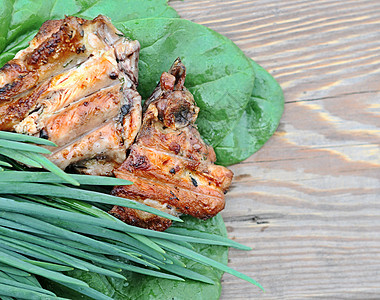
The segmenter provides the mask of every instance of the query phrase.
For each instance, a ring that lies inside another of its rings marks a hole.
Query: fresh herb
[[[69,273],[77,278],[86,278],[86,282],[92,287],[97,289],[103,293],[116,300],[153,299],[172,299],[185,300],[189,299],[200,300],[206,299],[211,300],[219,299],[221,291],[221,286],[220,279],[223,273],[222,271],[193,261],[183,257],[175,256],[192,271],[214,280],[214,285],[192,280],[187,280],[183,282],[149,276],[146,276],[130,272],[122,272],[127,281],[109,277],[95,273],[90,273],[78,270]],[[203,221],[190,217],[185,217],[183,223],[174,225],[169,229],[174,231],[181,230],[190,230],[192,234],[203,233],[207,232],[216,236],[228,236],[223,221],[220,215],[218,215],[210,220]],[[228,256],[228,249],[224,246],[210,246],[202,244],[192,244],[194,251],[224,264],[227,264]],[[48,281],[47,286],[51,290],[70,299],[88,299],[60,285]]]
[[[24,164],[37,168],[45,168],[60,177],[66,182],[77,186],[79,183],[74,179],[70,176],[65,173],[41,154],[42,153],[48,154],[51,152],[47,149],[28,143],[37,143],[41,145],[50,146],[55,146],[55,144],[47,140],[42,139],[38,138],[9,132],[0,132],[0,153],[3,157],[7,157]]]
[[[255,62],[246,58],[243,52],[227,38],[203,26],[181,19],[161,19],[145,19],[130,21],[119,24],[119,29],[131,38],[139,40],[141,44],[140,60],[139,64],[140,76],[139,91],[145,99],[153,89],[161,73],[179,56],[187,67],[186,87],[192,92],[200,110],[197,122],[199,130],[203,138],[214,147],[217,155],[217,164],[229,165],[243,161],[259,149],[272,135],[278,126],[283,110],[284,100],[281,88],[269,73]],[[158,59],[157,53],[166,53]]]
[[[99,286],[92,288],[82,279],[91,276],[107,276],[103,278],[118,278],[124,282],[126,274],[136,273],[178,281],[188,278],[206,284],[212,284],[213,280],[186,267],[179,257],[186,257],[217,269],[228,272],[262,287],[250,278],[216,261],[197,253],[189,242],[198,244],[230,246],[248,250],[247,248],[224,237],[174,229],[170,232],[157,232],[128,225],[104,212],[97,204],[106,205],[116,204],[149,212],[179,221],[180,219],[133,201],[83,189],[78,189],[70,186],[67,177],[77,184],[92,185],[109,185],[132,184],[122,179],[80,175],[70,175],[60,171],[55,173],[35,172],[16,161],[18,157],[0,155],[0,162],[4,169],[0,173],[0,297],[33,298],[53,297],[50,291],[43,288],[33,275],[37,275],[66,287],[94,299],[110,299],[97,290]],[[0,145],[14,147],[16,143],[18,151],[26,157],[33,153],[41,153],[43,148],[33,144],[32,153],[29,142],[52,145],[46,140],[13,133],[0,132]],[[79,270],[86,271],[85,275],[78,274]],[[77,270],[72,273],[65,273],[69,270]]]

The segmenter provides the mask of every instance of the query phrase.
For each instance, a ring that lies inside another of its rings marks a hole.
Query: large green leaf
[[[139,68],[139,91],[144,99],[150,95],[163,71],[167,71],[176,58],[180,57],[187,68],[186,87],[192,92],[199,107],[200,111],[197,123],[200,133],[207,142],[215,146],[229,133],[228,128],[232,128],[240,118],[252,92],[254,81],[254,71],[244,53],[229,39],[204,26],[181,19],[163,19],[145,19],[129,21],[119,25],[119,29],[131,38],[139,40],[141,45]]]
[[[137,5],[135,0],[57,0],[53,1],[47,0],[0,0],[0,67],[12,58],[20,50],[26,47],[44,21],[51,19],[58,19],[62,18],[66,15],[75,15],[91,19],[100,14],[107,15],[117,27],[117,23],[139,18],[160,17],[167,17],[171,18],[178,17],[176,11],[167,5],[168,0],[161,0],[139,1]]]
[[[189,299],[200,300],[206,299],[211,300],[219,299],[221,290],[220,278],[223,272],[198,263],[192,262],[184,258],[179,259],[186,264],[188,268],[213,279],[216,283],[213,285],[190,280],[183,282],[141,275],[136,273],[126,272],[121,273],[128,279],[126,281],[105,276],[89,272],[84,272],[79,270],[70,272],[70,275],[84,281],[94,288],[116,300],[132,300],[137,299],[142,300],[161,299],[165,300],[168,299],[185,300]],[[190,229],[227,236],[222,216],[218,215],[206,221],[202,221],[191,217],[186,217],[184,223],[176,225]],[[194,250],[201,254],[223,263],[227,265],[228,247],[194,244]],[[54,283],[46,282],[45,287],[66,298],[73,299],[88,299],[88,298],[64,287]]]
[[[2,18],[4,22],[0,26],[0,42],[2,37],[12,41],[4,53],[0,54],[0,65],[13,57],[14,53],[26,46],[25,43],[32,38],[30,34],[32,27],[43,22],[44,18],[59,18],[72,12],[90,19],[103,12],[112,19],[117,27],[130,37],[139,40],[142,47],[140,61],[140,83],[139,90],[143,98],[147,98],[154,88],[161,73],[167,70],[176,57],[180,56],[188,69],[186,85],[193,94],[201,110],[197,121],[200,132],[205,140],[214,146],[217,156],[217,164],[228,165],[242,161],[261,148],[277,128],[283,109],[283,94],[280,86],[266,71],[254,62],[248,60],[238,47],[225,37],[205,27],[185,20],[160,18],[129,20],[144,16],[177,16],[167,5],[166,0],[142,1],[140,6],[132,5],[132,0],[109,5],[107,1],[69,1],[57,0],[53,6],[50,1],[38,15],[30,13],[40,8],[41,1],[32,1],[31,5],[23,4],[30,9],[20,9],[22,0],[18,0],[12,6],[9,1],[4,1]],[[127,14],[117,14],[120,7],[130,8]],[[12,11],[15,17],[8,18]],[[16,39],[17,33],[23,38]],[[258,79],[254,82],[255,72]],[[4,24],[10,27],[9,32]]]
[[[242,161],[261,148],[266,141],[271,137],[278,125],[283,111],[284,101],[281,87],[269,73],[252,60],[248,60],[242,52],[230,40],[211,30],[202,26],[185,20],[175,19],[146,19],[135,20],[120,24],[120,28],[127,36],[140,41],[142,47],[139,66],[140,72],[140,86],[139,90],[143,98],[147,98],[154,88],[161,73],[168,69],[174,59],[179,56],[187,67],[188,73],[185,84],[193,94],[200,109],[198,120],[198,128],[203,138],[213,146],[216,152],[218,164],[229,165]],[[166,53],[158,57],[157,53]]]
[[[280,86],[277,82],[267,71],[252,60],[252,66],[255,72],[255,82],[251,96],[240,119],[235,126],[225,138],[214,148],[217,156],[217,163],[225,165],[230,165],[244,160],[261,148],[264,144],[273,134],[277,128],[284,108],[284,98],[282,90]]]

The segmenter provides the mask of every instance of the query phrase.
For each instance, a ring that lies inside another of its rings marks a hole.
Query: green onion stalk
[[[224,265],[194,251],[191,243],[228,246],[243,250],[251,249],[224,237],[203,232],[173,227],[166,232],[159,232],[128,225],[109,214],[105,211],[114,204],[144,211],[179,222],[183,220],[132,200],[117,197],[95,190],[100,186],[128,185],[133,183],[119,178],[67,174],[43,156],[51,152],[42,146],[56,146],[51,141],[35,137],[0,131],[0,299],[63,299],[41,286],[39,278],[46,278],[94,299],[112,299],[97,291],[81,280],[71,277],[68,272],[75,269],[92,272],[117,278],[125,279],[120,271],[126,270],[146,275],[180,281],[189,279],[211,284],[215,283],[209,278],[193,271],[175,257],[179,255],[234,275],[262,288],[255,280]]]

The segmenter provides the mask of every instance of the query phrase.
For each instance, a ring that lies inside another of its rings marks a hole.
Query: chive
[[[84,264],[83,265],[87,267],[90,272],[93,272],[107,276],[109,276],[125,280],[127,279],[122,275],[119,273],[103,268],[97,266],[84,261],[78,260],[80,259],[74,259],[72,260],[79,261]],[[120,268],[116,270],[119,272],[122,270]]]
[[[185,281],[184,279],[178,276],[161,272],[153,270],[143,268],[136,266],[130,265],[129,268],[123,268],[123,269],[134,272],[146,275],[162,278],[174,280],[179,281]]]
[[[42,168],[42,167],[39,163],[25,155],[24,152],[10,149],[2,148],[0,146],[0,154],[4,156],[8,157],[21,163],[35,168]]]
[[[175,240],[207,244],[228,246],[233,245],[237,247],[241,244],[230,243],[232,242],[228,239],[221,239],[213,240],[213,238],[219,237],[214,235],[207,235],[208,239],[189,236],[184,236],[162,232],[153,231],[132,226],[115,219],[115,222],[83,215],[79,219],[75,213],[61,211],[58,215],[55,209],[44,207],[39,209],[33,206],[33,204],[25,204],[23,207],[23,213],[37,214],[55,218],[57,219],[95,225],[109,228],[126,232],[130,234],[136,233],[146,235],[144,236],[156,237],[171,240]],[[11,211],[16,211],[18,210],[10,200],[0,201],[0,209]]]
[[[159,266],[158,268],[155,264],[149,262],[149,261],[142,259],[141,258],[136,256],[132,254],[129,254],[129,257],[124,257],[126,256],[122,257],[125,258],[129,259],[129,260],[139,264],[159,270]],[[118,245],[113,244],[113,246],[117,248],[122,251],[125,251],[130,250],[123,247],[122,247]],[[128,251],[127,253],[129,253]]]
[[[3,278],[12,280],[12,277],[9,276],[9,274],[0,270],[0,278]]]
[[[231,242],[229,239],[221,239],[214,235],[207,235],[207,238],[201,238],[190,236],[184,236],[170,233],[160,232],[150,230],[136,227],[126,224],[115,218],[112,220],[107,220],[84,215],[78,218],[76,213],[62,211],[58,211],[55,209],[47,207],[40,207],[26,203],[22,205],[22,212],[26,214],[45,216],[54,218],[58,220],[73,221],[71,222],[90,224],[95,226],[99,226],[126,232],[130,234],[136,233],[151,237],[155,237],[169,240],[187,242],[227,246],[233,245],[238,248],[240,244]],[[0,209],[4,210],[17,212],[19,209],[10,199],[3,199],[0,203]]]
[[[165,251],[155,243],[153,241],[146,237],[142,235],[130,233],[131,238],[132,237],[156,251],[163,254]]]
[[[23,238],[27,238],[41,245],[46,247],[50,252],[52,249],[59,250],[62,252],[69,253],[73,255],[87,259],[91,261],[117,268],[121,268],[120,267],[119,263],[114,263],[114,261],[109,259],[73,248],[67,246],[62,244],[53,242],[48,240],[36,237],[30,237],[29,235],[15,232],[11,231],[5,231],[10,236],[18,237]],[[108,273],[86,262],[80,261],[79,263],[84,265],[89,270],[97,273],[125,279],[124,277],[119,274],[112,273]],[[76,259],[72,258],[72,261],[76,262]]]
[[[6,284],[0,283],[0,293],[5,296],[14,297],[24,299],[28,299],[32,300],[37,299],[35,300],[48,299],[53,297],[49,296],[45,293],[37,292],[30,289],[29,289],[13,286]]]
[[[176,240],[175,241],[176,243],[180,245],[189,249],[194,250],[194,249],[193,245],[186,241]]]
[[[186,264],[184,263],[180,260],[173,256],[168,253],[165,253],[164,256],[166,259],[170,259],[173,263],[174,264],[181,267],[186,268]]]
[[[130,200],[96,192],[101,185],[125,185],[131,183],[122,179],[81,175],[68,175],[39,153],[51,153],[44,148],[21,142],[26,142],[53,145],[51,142],[38,138],[16,134],[4,133],[0,131],[0,165],[8,168],[12,167],[21,171],[11,171],[7,170],[0,172],[0,266],[16,274],[0,272],[0,277],[29,286],[41,287],[33,274],[44,276],[95,299],[111,299],[90,288],[85,283],[62,274],[58,272],[71,270],[73,266],[108,276],[125,278],[118,272],[123,269],[148,275],[183,281],[179,276],[207,283],[213,284],[212,279],[188,269],[172,252],[230,273],[262,288],[259,284],[247,276],[195,252],[190,242],[215,245],[222,245],[245,250],[251,249],[224,237],[180,228],[171,228],[166,232],[157,232],[128,225],[104,212],[111,204],[124,206],[152,213],[172,220],[183,221],[178,218]],[[160,268],[177,275],[169,274],[132,265],[122,262],[120,258],[158,269]],[[28,172],[23,164],[46,168],[49,172]],[[65,183],[76,185],[92,185],[94,191],[69,187]],[[119,256],[118,260],[111,259],[104,255]],[[38,296],[29,294],[28,300]],[[15,287],[22,290],[20,286]]]
[[[14,133],[12,132],[0,131],[0,139],[11,140],[9,141],[28,142],[42,145],[53,146],[57,146],[56,144],[48,140],[32,136],[30,136],[23,134]]]
[[[45,154],[49,154],[52,153],[48,150],[44,148],[30,144],[23,143],[15,141],[5,140],[1,140],[0,138],[0,147],[2,148],[18,150],[30,152],[41,153]]]
[[[10,255],[15,256],[14,253],[25,255],[34,258],[54,263],[61,263],[63,262],[52,257],[38,252],[39,251],[32,250],[23,246],[18,245],[2,240],[0,242],[1,250],[9,250],[7,251],[2,251],[9,254]]]
[[[48,170],[57,176],[61,178],[67,182],[75,186],[79,186],[80,184],[68,174],[66,173],[48,159],[45,157],[37,153],[29,153],[28,155],[29,157],[37,162],[46,169]]]
[[[112,238],[118,241],[122,241],[127,244],[131,244],[137,246],[138,249],[144,248],[147,253],[155,258],[159,254],[154,251],[150,248],[143,244],[137,241],[125,234],[111,231],[107,229],[96,227],[89,225],[85,226],[81,226],[77,224],[65,222],[60,221],[60,226],[67,229],[71,231],[76,231],[91,235],[93,235],[108,238]],[[152,267],[157,268],[155,265],[141,259],[135,256],[135,254],[128,252],[132,250],[124,246],[120,246],[120,244],[112,244],[112,247],[116,248],[122,251],[122,252],[121,256],[129,259],[137,263]],[[162,260],[163,256],[158,256],[159,259]],[[51,221],[54,222],[54,220]]]
[[[53,292],[46,290],[42,288],[35,287],[28,285],[4,278],[0,278],[0,283],[9,285],[10,286],[14,286],[27,289],[45,294],[47,295],[56,296]]]
[[[65,264],[82,270],[89,271],[89,269],[85,267],[82,263],[74,259],[74,258],[52,249],[47,249],[43,247],[21,240],[16,239],[18,238],[11,238],[0,235],[0,243],[5,243],[5,241],[12,242],[9,246],[15,247],[19,246],[23,247],[23,251],[28,250],[32,252],[37,254],[37,257],[41,255],[41,254],[51,258],[55,260]]]
[[[66,222],[71,220],[69,219],[59,221],[59,224],[69,230],[102,237],[109,239],[112,239],[116,241],[121,241],[126,244],[142,250],[156,258],[162,259],[162,255],[153,249],[148,245],[139,240],[137,240],[130,235],[125,233],[118,232],[114,230],[110,230],[106,228],[101,228],[105,220],[101,220],[97,218],[93,218],[88,220],[82,219],[80,221],[86,221],[87,226],[83,226],[78,222]],[[56,218],[49,221],[53,223],[57,222]],[[117,229],[117,226],[114,227]]]
[[[95,265],[89,263],[81,259],[68,255],[64,253],[59,253],[62,257],[62,258],[66,258],[71,260],[71,265],[77,264],[82,265],[85,269],[86,267],[86,271],[89,271],[108,276],[117,277],[115,278],[125,279],[125,277],[120,274],[110,270],[99,267]],[[85,258],[96,259],[96,256],[89,253],[85,255],[84,254]],[[48,250],[54,253],[58,253],[54,250],[50,249]],[[122,270],[118,267],[115,271],[119,272]]]
[[[12,167],[12,165],[6,162],[0,160],[0,166],[8,167]]]
[[[223,245],[236,248],[236,249],[245,250],[252,250],[252,248],[241,244],[222,236],[218,235],[211,234],[195,230],[191,230],[183,228],[175,227],[171,227],[166,230],[166,232],[180,235],[198,238],[207,239],[214,241],[219,241],[224,244]]]
[[[34,205],[38,204],[37,205],[41,204],[55,208],[60,210],[69,211],[74,213],[78,213],[79,211],[75,209],[73,209],[59,202],[63,202],[57,200],[60,198],[50,197],[46,199],[45,198],[33,195],[22,195],[16,199],[15,199],[13,195],[12,199],[15,200],[25,203],[29,203]]]
[[[178,275],[182,277],[188,278],[196,281],[203,282],[209,284],[216,284],[213,280],[208,277],[193,271],[184,267],[179,266],[175,264],[171,265],[163,264],[158,266],[161,266],[159,267],[170,272]]]
[[[6,219],[0,218],[0,226],[2,226],[18,230],[23,231],[24,231],[36,234],[48,234],[44,232],[25,225],[14,222]]]
[[[164,248],[169,249],[176,253],[180,255],[210,266],[231,274],[255,285],[264,291],[264,288],[257,282],[253,279],[248,276],[237,271],[219,262],[215,261],[196,252],[176,244],[169,241],[153,238],[154,242],[155,241]]]
[[[82,250],[95,253],[103,253],[102,251],[96,248],[92,247],[89,246],[89,245],[74,241],[54,236],[49,236],[47,238],[53,241],[55,241],[61,244],[65,244],[66,246],[80,250]]]
[[[33,260],[27,259],[22,260],[24,261],[49,270],[62,272],[63,271],[70,271],[74,269],[71,267],[64,266],[62,265],[45,262]]]
[[[145,269],[134,268],[134,267],[118,263],[112,265],[116,267],[118,266],[125,269],[129,270],[133,270],[140,273],[147,274],[145,270]],[[125,278],[121,276],[121,275],[93,268],[92,270],[90,268],[91,265],[86,265],[90,270],[95,272],[106,275],[111,276],[122,278]],[[90,255],[84,253],[86,257],[92,260],[97,261],[104,264],[104,263],[109,264],[109,262],[112,262],[112,259],[107,261],[103,259],[96,259],[95,255],[90,256]],[[156,276],[173,279],[171,274],[169,277],[168,275],[160,272],[147,272],[150,274]],[[8,231],[9,234],[12,235],[12,230]],[[17,238],[18,237],[23,234],[16,234]],[[48,246],[47,243],[45,243],[45,246]],[[64,249],[61,248],[62,252]]]
[[[20,171],[5,171],[0,174],[0,182],[12,182],[16,181],[23,182],[46,183],[64,183],[68,182],[61,177],[56,175],[49,172],[42,172]],[[129,185],[133,183],[123,179],[108,177],[100,176],[84,175],[80,175],[70,174],[70,176],[82,185],[100,185],[104,186],[111,185],[111,186],[118,185]],[[10,163],[6,163],[2,165],[11,167]]]
[[[23,224],[28,224],[37,229],[42,229],[47,232],[53,234],[72,240],[81,242],[105,251],[107,253],[127,258],[131,257],[125,252],[118,249],[111,245],[70,231],[45,222],[25,215],[18,214],[6,212],[0,212],[0,217],[9,218],[14,220]]]
[[[0,189],[2,194],[23,194],[47,196],[54,196],[70,198],[83,201],[104,203],[123,206],[148,212],[169,219],[182,222],[182,220],[169,214],[131,200],[110,195],[84,190],[80,190],[64,186],[51,185],[35,183],[30,183],[16,182],[11,185],[5,182],[0,182]]]
[[[19,253],[13,252],[12,251],[12,250],[7,249],[2,245],[0,245],[0,250],[22,260],[28,259],[27,258],[27,257]],[[31,276],[29,275],[31,274],[27,275],[25,276]]]
[[[99,255],[95,255],[81,251],[77,250],[74,251],[76,251],[75,253],[76,255],[84,258],[88,258],[90,260],[94,262],[100,263],[100,264],[109,266],[123,269],[132,271],[131,270],[131,265],[129,265],[119,261],[115,262],[115,261]],[[157,268],[155,265],[147,263],[147,265]],[[140,274],[141,272],[142,271],[138,269]],[[66,249],[62,249],[63,252]]]
[[[22,205],[23,213],[28,214],[35,215],[37,214],[41,216],[52,217],[58,220],[63,220],[100,226],[122,231],[126,232],[130,234],[137,233],[152,237],[157,237],[172,240],[180,240],[208,244],[225,245],[225,243],[223,242],[206,239],[190,237],[185,237],[178,235],[154,231],[136,227],[126,224],[116,219],[113,221],[83,215],[79,219],[75,213],[63,211],[59,212],[55,209],[47,207],[38,207],[35,205],[26,203]],[[11,200],[3,199],[0,203],[0,208],[4,210],[16,212],[19,210]]]
[[[34,247],[40,247],[36,245],[42,246],[49,251],[53,253],[59,253],[54,251],[54,250],[71,254],[76,255],[80,254],[84,254],[84,258],[89,259],[89,260],[94,259],[95,255],[78,250],[74,248],[71,248],[63,244],[51,241],[47,239],[20,232],[11,229],[1,228],[0,226],[0,240],[1,238],[1,234],[6,235],[15,239],[15,243],[17,243],[17,239],[27,241],[34,243]],[[68,257],[69,261],[68,263],[66,262],[69,266],[71,261],[75,259],[71,257]],[[61,260],[59,257],[55,259]],[[25,247],[29,247],[26,244]],[[83,262],[79,263],[80,264]]]
[[[109,214],[101,209],[89,203],[77,200],[58,198],[60,197],[51,197],[51,199],[57,202],[59,202],[65,205],[67,205],[66,206],[65,210],[69,211],[70,209],[68,208],[72,208],[77,212],[78,212],[92,216],[102,218],[111,219],[109,220],[114,220],[114,217]]]
[[[23,277],[30,276],[30,274],[24,271],[20,270],[16,268],[3,263],[0,263],[0,267],[1,271],[5,272],[19,276],[25,276]]]
[[[96,290],[89,287],[80,286],[62,282],[59,282],[60,284],[78,292],[91,298],[97,300],[113,300],[113,299],[101,293]]]
[[[35,276],[33,275],[27,277],[23,277],[27,282],[25,283],[36,287],[42,288],[39,282]]]
[[[127,234],[116,231],[111,230],[104,228],[89,225],[83,226],[81,224],[77,223],[70,222],[64,223],[61,220],[60,224],[70,231],[74,231],[83,233],[89,235],[110,239],[121,242],[127,245],[133,246],[135,248],[140,250],[157,259],[162,260],[163,258],[162,254],[155,251],[146,245],[135,239],[131,237]]]
[[[7,254],[0,250],[0,261],[9,265],[31,273],[35,274],[54,280],[61,282],[65,282],[70,283],[76,285],[87,286],[87,284],[82,281],[75,279],[54,271],[47,270],[42,268],[23,261],[18,259],[13,256]]]
[[[5,273],[0,271],[0,278],[10,280],[16,282],[14,283],[19,283],[32,287],[37,288],[41,288],[41,287],[37,281],[37,285],[36,283],[36,279],[33,275],[29,274],[29,276],[20,276],[9,273]],[[31,281],[32,277],[34,280],[35,281]]]
[[[144,235],[148,237],[155,238],[153,237],[179,242],[188,242],[204,244],[213,245],[228,246],[229,243],[230,245],[230,240],[225,241],[209,239],[195,237],[189,236],[183,236],[181,235],[164,232],[155,231],[147,229],[135,227],[132,226],[127,224],[126,223],[124,227],[130,226],[132,228],[125,228],[123,229],[127,230],[131,233],[138,233]],[[123,228],[119,228],[119,230],[122,230]],[[108,228],[108,223],[107,225],[105,224]]]

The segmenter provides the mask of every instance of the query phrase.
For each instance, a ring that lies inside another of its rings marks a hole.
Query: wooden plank
[[[255,249],[249,252],[231,250],[229,265],[257,279],[266,289],[266,294],[244,282],[229,275],[223,277],[222,299],[301,299],[310,298],[333,299],[342,298],[375,299],[380,297],[380,66],[380,1],[340,1],[332,0],[310,1],[186,0],[169,2],[182,17],[207,26],[229,37],[249,56],[265,67],[280,83],[284,90],[286,101],[284,116],[277,132],[263,148],[244,162],[231,167],[235,174],[233,186],[227,196],[227,206],[223,213],[230,237]]]

